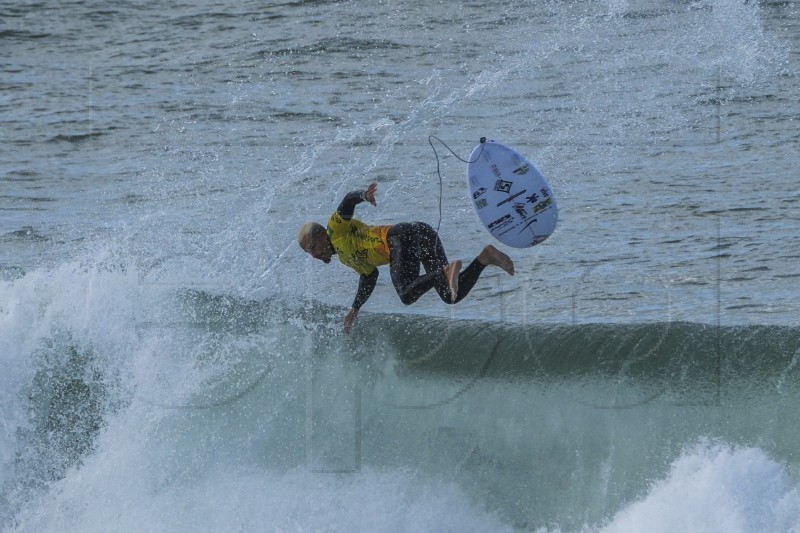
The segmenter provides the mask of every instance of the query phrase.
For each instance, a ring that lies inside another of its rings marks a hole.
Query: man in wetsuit
[[[378,279],[378,267],[389,264],[392,281],[401,301],[407,305],[414,303],[423,294],[433,287],[445,303],[457,303],[467,295],[487,265],[496,265],[513,276],[514,266],[510,258],[491,245],[487,245],[465,270],[461,271],[462,262],[458,260],[448,263],[443,246],[436,232],[430,225],[420,222],[375,226],[369,226],[353,217],[355,206],[364,201],[376,205],[375,195],[377,184],[373,183],[364,191],[357,191],[347,194],[329,220],[326,228],[315,222],[306,223],[298,232],[298,242],[301,248],[315,258],[329,264],[335,253],[342,263],[352,268],[360,275],[357,293],[350,310],[344,320],[344,332],[349,333],[359,310],[371,295]],[[420,264],[424,267],[426,273],[420,276]]]

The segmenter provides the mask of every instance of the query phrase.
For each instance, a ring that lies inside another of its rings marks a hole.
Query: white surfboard
[[[556,227],[558,212],[555,196],[545,178],[533,163],[513,149],[502,144],[482,139],[472,152],[467,169],[467,180],[473,203],[479,218],[493,236],[501,242],[513,247],[522,248],[539,244],[552,234]]]

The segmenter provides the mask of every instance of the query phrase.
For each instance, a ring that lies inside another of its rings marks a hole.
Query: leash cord
[[[440,168],[440,160],[437,151],[433,142],[435,140],[442,144],[452,155],[462,162],[468,164],[476,162],[482,153],[487,138],[483,137],[480,140],[481,150],[473,160],[467,160],[461,157],[457,154],[443,141],[439,138],[433,135],[429,135],[429,143],[436,157],[436,169],[439,182],[439,191],[438,208],[439,216],[436,231],[438,235],[442,219],[443,180]]]

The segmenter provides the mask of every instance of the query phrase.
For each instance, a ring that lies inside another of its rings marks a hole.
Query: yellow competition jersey
[[[356,219],[344,220],[337,211],[328,220],[327,231],[332,244],[341,262],[357,271],[360,275],[369,275],[375,267],[388,264],[390,259],[387,235],[391,226],[370,226]]]

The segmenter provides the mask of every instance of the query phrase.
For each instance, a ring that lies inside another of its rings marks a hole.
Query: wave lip
[[[719,326],[690,322],[554,324],[513,324],[474,320],[454,320],[430,317],[413,317],[398,315],[365,315],[362,321],[364,330],[373,333],[361,336],[359,348],[367,352],[390,347],[403,365],[418,372],[456,376],[474,375],[477,369],[484,377],[547,377],[591,375],[602,376],[618,376],[622,373],[645,380],[696,375],[715,380],[745,375],[769,375],[783,371],[800,350],[800,328],[767,325]]]

